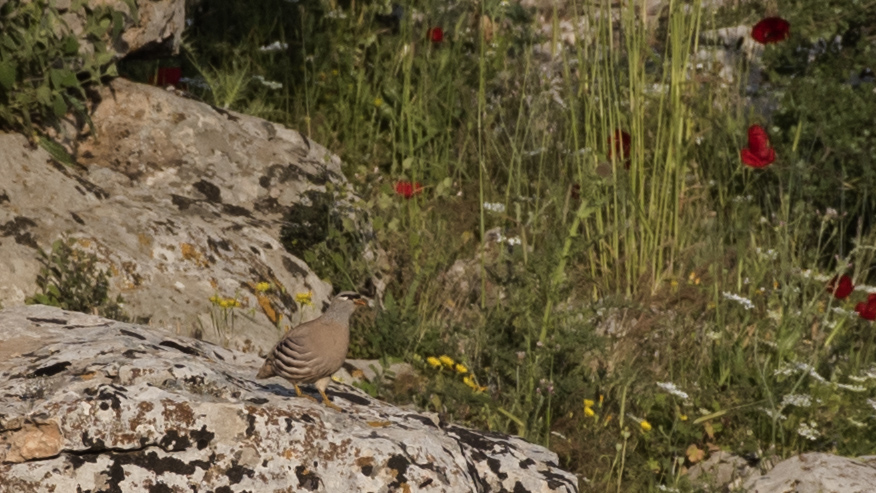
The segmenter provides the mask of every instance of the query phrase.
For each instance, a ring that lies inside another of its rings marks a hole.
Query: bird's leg
[[[338,406],[331,402],[323,389],[318,389],[323,399],[323,404],[326,406],[331,408],[335,410],[335,411],[342,412],[342,409]]]
[[[300,389],[297,384],[293,384],[295,390],[298,397],[303,397],[311,400],[315,402],[319,402],[315,398],[309,395],[303,393]]]

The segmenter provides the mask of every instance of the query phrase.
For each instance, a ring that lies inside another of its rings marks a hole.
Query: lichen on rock
[[[254,377],[261,361],[258,357],[189,338],[169,336],[150,328],[38,305],[0,310],[0,348],[21,342],[21,352],[6,352],[0,366],[0,478],[0,492],[97,491],[121,492],[160,491],[488,491],[577,492],[577,478],[557,467],[557,455],[515,437],[464,428],[383,403],[351,387],[332,383],[327,393],[344,411],[339,413],[309,399],[299,398],[279,379],[255,382]]]

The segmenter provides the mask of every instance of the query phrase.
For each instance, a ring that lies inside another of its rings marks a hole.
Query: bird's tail
[[[264,379],[269,378],[276,375],[272,364],[270,358],[263,363],[263,365],[259,371],[256,376],[257,379]]]

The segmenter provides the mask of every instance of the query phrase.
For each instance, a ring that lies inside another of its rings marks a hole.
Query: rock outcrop
[[[868,493],[876,490],[876,465],[873,460],[868,462],[822,453],[813,452],[792,457],[779,463],[765,475],[748,478],[742,487],[743,491],[751,493],[795,492],[806,493]]]
[[[263,383],[252,380],[261,361],[257,357],[196,340],[166,335],[149,328],[34,304],[0,311],[0,479],[0,493],[100,491],[128,493],[178,491],[250,492],[327,491],[483,491],[576,492],[577,479],[557,467],[557,455],[513,437],[473,430],[440,421],[437,417],[403,410],[384,404],[353,388],[332,383],[327,394],[345,411],[339,413],[306,398],[298,398],[280,379]]]
[[[97,134],[68,140],[79,167],[58,165],[42,148],[31,148],[22,135],[0,134],[0,306],[17,306],[37,291],[38,249],[46,250],[63,234],[77,240],[76,248],[97,255],[101,266],[112,271],[111,293],[124,295],[126,314],[183,335],[196,335],[227,346],[265,352],[280,338],[278,328],[316,318],[331,295],[331,286],[319,279],[301,259],[288,253],[278,240],[284,228],[315,236],[328,221],[326,214],[344,210],[345,205],[325,189],[349,190],[338,158],[299,133],[265,120],[218,109],[167,90],[118,79],[102,89],[92,117]],[[238,308],[220,308],[209,301],[214,295],[239,301]],[[294,296],[311,292],[313,306],[299,305]],[[258,283],[270,283],[270,291],[257,291]]]
[[[121,35],[117,42],[108,47],[117,59],[138,51],[155,51],[175,54],[178,50],[185,24],[185,0],[135,0],[130,3],[137,7],[133,12],[128,2],[121,0],[105,0],[92,3],[108,6],[121,14]],[[93,50],[87,29],[86,9],[80,8],[76,10],[71,9],[73,2],[69,0],[51,0],[51,4],[60,12],[65,25],[61,29],[68,30],[79,38],[81,52],[88,52]]]

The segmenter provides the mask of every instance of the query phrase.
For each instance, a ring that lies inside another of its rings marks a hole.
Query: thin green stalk
[[[485,241],[485,212],[484,208],[485,196],[484,189],[486,164],[485,159],[483,117],[486,110],[485,91],[485,62],[485,47],[486,41],[479,27],[478,37],[479,55],[478,65],[479,69],[479,76],[477,122],[477,133],[479,196],[479,219],[480,241]],[[481,293],[480,301],[482,310],[486,309],[486,283],[485,250],[480,249],[480,265]],[[480,1],[479,6],[480,14],[484,13],[484,0]]]

